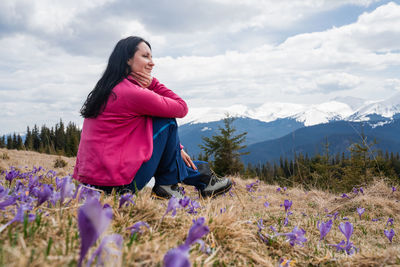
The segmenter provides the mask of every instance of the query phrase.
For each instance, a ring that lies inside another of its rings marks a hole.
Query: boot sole
[[[151,197],[152,199],[163,200],[169,200],[171,197],[168,198],[159,196],[153,192],[151,193]]]

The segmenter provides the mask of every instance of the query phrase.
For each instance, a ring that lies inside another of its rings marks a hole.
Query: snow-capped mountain
[[[367,121],[371,119],[371,115],[377,115],[386,118],[392,118],[396,114],[400,113],[400,93],[399,93],[385,100],[380,101],[368,102],[355,111],[348,119],[352,121]]]
[[[335,101],[331,101],[325,103],[313,105],[309,105],[289,103],[273,102],[266,103],[261,106],[254,108],[250,108],[243,105],[236,105],[228,107],[212,108],[195,108],[189,109],[189,114],[184,118],[179,120],[179,124],[194,123],[202,123],[218,121],[226,117],[227,112],[234,117],[238,117],[255,119],[264,122],[271,122],[278,119],[293,118],[307,126],[328,122],[334,120],[338,120],[343,119],[351,115],[354,111],[347,104]]]
[[[371,120],[371,116],[377,116],[383,119],[390,119],[396,114],[400,113],[400,93],[399,93],[385,100],[372,102],[367,102],[359,98],[349,97],[336,98],[331,101],[319,104],[308,105],[304,104],[285,103],[279,102],[269,102],[255,108],[250,108],[244,105],[236,105],[228,107],[208,108],[193,108],[189,110],[189,114],[185,118],[178,120],[181,125],[189,123],[204,123],[218,121],[224,118],[227,113],[235,117],[249,118],[259,120],[263,122],[271,122],[280,119],[290,118],[302,123],[306,126],[310,126],[328,122],[341,120],[356,121],[366,121]]]

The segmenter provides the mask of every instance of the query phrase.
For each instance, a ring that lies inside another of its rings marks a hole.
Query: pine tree
[[[13,142],[12,137],[13,136],[9,135],[7,137],[7,149],[13,149]]]
[[[17,149],[18,144],[17,141],[17,136],[15,132],[13,133],[12,142],[12,149]]]
[[[41,142],[39,135],[39,130],[36,124],[35,124],[33,129],[32,130],[33,147],[34,152],[35,151],[39,151],[40,146]]]
[[[24,146],[23,141],[19,133],[17,136],[17,144],[16,149],[19,150],[25,149],[24,148]]]
[[[65,143],[66,145],[65,131],[64,124],[61,119],[60,120],[59,124],[56,124],[55,131],[55,148],[58,154],[62,154],[61,155],[65,153]]]
[[[33,150],[33,137],[29,127],[28,125],[27,130],[25,141],[24,143],[26,150]]]
[[[0,148],[5,148],[6,146],[6,139],[4,134],[0,139]]]
[[[235,134],[236,129],[232,125],[235,118],[231,117],[227,113],[227,116],[224,120],[224,128],[219,127],[220,135],[215,135],[210,138],[206,137],[202,137],[204,144],[199,146],[204,150],[207,157],[212,155],[213,159],[212,166],[215,172],[219,175],[225,175],[234,174],[238,173],[243,170],[243,164],[240,159],[240,156],[243,155],[248,154],[248,152],[238,152],[243,149],[247,146],[242,144],[245,140],[247,132],[236,135]]]

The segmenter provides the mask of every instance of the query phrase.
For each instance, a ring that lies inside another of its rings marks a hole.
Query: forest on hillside
[[[281,157],[279,163],[266,162],[257,164],[237,165],[236,172],[241,176],[251,178],[255,177],[268,183],[277,183],[283,186],[292,186],[301,185],[307,188],[317,188],[334,192],[343,192],[351,190],[355,186],[362,186],[368,184],[377,177],[384,177],[394,184],[400,184],[400,154],[387,151],[375,150],[376,141],[368,143],[364,137],[361,142],[352,144],[348,149],[350,153],[345,153],[333,155],[329,152],[329,144],[327,140],[323,148],[324,154],[309,155],[297,154],[291,159]],[[66,125],[61,119],[55,126],[50,128],[44,125],[39,128],[36,124],[31,130],[28,125],[24,141],[20,134],[4,135],[0,138],[0,148],[35,151],[43,153],[73,157],[77,155],[81,131],[74,123],[70,122]],[[213,165],[212,160],[200,154],[199,159],[209,161]],[[217,173],[221,175],[226,173]]]
[[[60,118],[60,122],[53,127],[50,128],[43,124],[40,128],[35,124],[31,130],[28,125],[24,141],[20,134],[4,135],[0,138],[0,148],[34,151],[42,153],[61,155],[71,157],[73,157],[77,155],[78,148],[80,140],[81,131],[74,123],[70,122],[66,126]]]

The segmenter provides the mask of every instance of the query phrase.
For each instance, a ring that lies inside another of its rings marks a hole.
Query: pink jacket
[[[101,186],[117,186],[130,184],[141,165],[150,159],[153,151],[153,140],[152,117],[182,118],[187,114],[188,108],[185,101],[154,78],[148,89],[140,87],[137,82],[129,78],[122,81],[113,88],[116,98],[111,93],[105,109],[98,117],[84,120],[76,163],[73,176],[77,180],[83,183]]]

